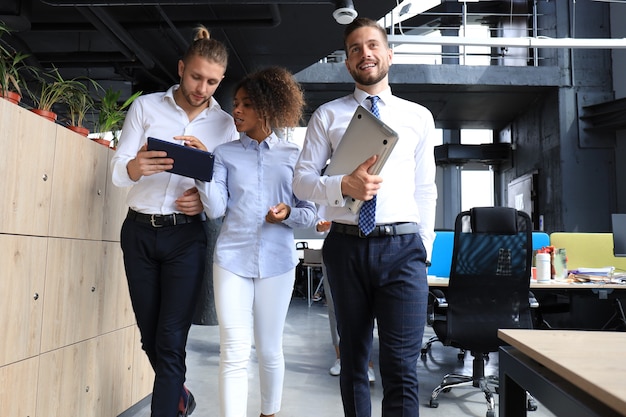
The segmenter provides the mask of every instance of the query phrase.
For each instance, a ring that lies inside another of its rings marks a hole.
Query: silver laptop
[[[378,175],[398,140],[398,134],[364,107],[359,105],[354,114],[337,148],[332,155],[330,162],[323,174],[328,175],[344,175],[352,173],[358,166],[373,155],[378,155],[377,161],[370,169],[370,174]],[[363,201],[348,197],[345,205],[352,213],[357,213]]]
[[[614,257],[626,257],[626,214],[612,214],[612,225],[614,253]]]

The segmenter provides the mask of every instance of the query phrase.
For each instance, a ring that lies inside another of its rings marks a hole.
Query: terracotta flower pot
[[[110,140],[99,138],[94,138],[93,141],[107,147],[110,147]]]
[[[44,110],[40,109],[34,109],[31,109],[32,112],[41,116],[53,122],[55,122],[57,118],[57,114],[51,111]]]
[[[87,137],[89,133],[89,131],[87,128],[80,126],[75,126],[69,125],[71,126],[67,126],[67,128],[81,135],[82,136]]]
[[[14,104],[18,104],[21,100],[21,95],[15,92],[11,91],[6,91],[8,92],[2,92],[2,97]]]

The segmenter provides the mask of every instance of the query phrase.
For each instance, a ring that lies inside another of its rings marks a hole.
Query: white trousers
[[[267,415],[277,413],[281,406],[285,366],[283,352],[283,333],[287,312],[292,295],[295,276],[295,268],[282,275],[263,279],[241,277],[213,264],[213,274],[215,301],[220,333],[220,356],[219,377],[220,417],[245,417],[247,413],[248,381],[248,366],[253,336],[259,365],[261,401],[261,413]]]

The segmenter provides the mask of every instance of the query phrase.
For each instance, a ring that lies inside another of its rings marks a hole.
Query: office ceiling
[[[36,64],[42,67],[57,66],[63,74],[87,75],[95,79],[115,83],[125,82],[132,83],[133,89],[148,92],[166,89],[178,80],[176,63],[191,41],[198,24],[205,24],[213,36],[226,44],[231,54],[226,83],[238,81],[242,76],[258,67],[270,65],[283,65],[295,73],[342,47],[342,32],[344,27],[334,20],[335,1],[279,0],[268,1],[242,0],[1,0],[0,5],[0,19],[16,30],[9,40],[16,48],[31,54]],[[355,5],[360,15],[379,19],[395,6],[396,0],[355,1]]]
[[[15,48],[31,55],[31,64],[44,68],[57,67],[65,77],[88,76],[123,92],[122,99],[138,89],[144,92],[161,91],[178,81],[176,63],[192,39],[197,24],[208,26],[213,37],[225,42],[230,52],[230,60],[226,78],[216,96],[227,110],[230,106],[233,84],[247,73],[263,66],[282,65],[297,74],[343,47],[342,40],[343,27],[331,15],[340,1],[274,0],[267,1],[253,0],[0,0],[0,19],[15,31],[8,39]],[[430,77],[412,76],[417,72],[404,69],[400,79],[391,78],[395,91],[405,98],[422,103],[433,111],[438,127],[445,128],[478,127],[499,129],[545,92],[545,85],[527,87],[511,86],[509,80],[500,84],[471,86],[455,79],[434,83]],[[340,62],[340,70],[326,74],[324,65],[318,67],[318,74],[303,79],[308,104],[307,115],[321,103],[352,91],[353,83]],[[352,0],[359,15],[379,19],[397,5],[396,0]],[[432,17],[418,17],[412,22],[421,26],[447,24]],[[509,1],[483,1],[471,7],[489,5],[497,13],[500,6]],[[459,8],[458,2],[443,3],[437,8],[446,13],[450,7]],[[481,104],[480,111],[475,110],[477,101]]]

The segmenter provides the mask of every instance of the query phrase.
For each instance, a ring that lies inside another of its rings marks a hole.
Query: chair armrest
[[[430,293],[433,298],[434,307],[437,308],[446,308],[448,307],[448,303],[444,293],[440,290],[436,289],[434,289],[430,291]]]
[[[427,316],[427,324],[432,325],[435,320],[445,320],[446,312],[441,310],[447,308],[448,304],[444,294],[441,290],[435,289],[430,290],[428,295]]]
[[[537,308],[539,307],[539,303],[534,294],[532,291],[529,291],[529,302],[530,308]]]

